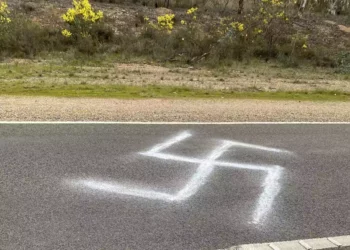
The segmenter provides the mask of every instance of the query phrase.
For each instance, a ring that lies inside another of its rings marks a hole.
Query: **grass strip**
[[[350,101],[350,93],[333,91],[328,91],[320,90],[316,91],[286,92],[281,91],[275,92],[239,92],[231,90],[200,89],[194,88],[173,86],[155,85],[145,85],[147,86],[108,84],[99,85],[87,84],[47,84],[43,83],[29,84],[21,82],[14,83],[0,84],[0,95],[31,96],[69,97],[85,97],[108,98],[133,99],[144,98],[206,98],[220,99],[224,98],[239,99],[255,99],[290,100],[334,101]]]

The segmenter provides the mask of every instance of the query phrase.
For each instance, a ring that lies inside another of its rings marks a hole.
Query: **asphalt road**
[[[238,244],[334,236],[350,234],[350,125],[129,125],[88,125],[0,124],[0,250],[63,249],[153,249],[216,249]]]

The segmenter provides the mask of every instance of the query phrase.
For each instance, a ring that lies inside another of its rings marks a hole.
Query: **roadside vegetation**
[[[216,90],[210,89],[206,90],[194,88],[159,85],[132,86],[117,84],[110,84],[102,85],[98,84],[80,85],[52,85],[41,83],[32,86],[19,81],[18,83],[1,88],[1,92],[6,95],[35,96],[71,97],[87,97],[110,98],[136,99],[145,98],[198,98],[205,99],[212,98],[230,99],[232,98],[237,99],[244,98],[255,99],[290,100],[334,101],[350,101],[350,94],[341,92],[331,91],[298,91],[284,92],[280,91],[276,92],[239,92],[224,90]]]
[[[178,0],[162,1],[116,1],[63,0],[55,1],[34,0],[21,3],[14,0],[11,4],[0,0],[0,55],[4,63],[1,67],[1,94],[33,94],[47,95],[90,96],[140,97],[149,96],[163,97],[176,96],[216,97],[220,96],[273,96],[286,97],[293,92],[298,96],[305,95],[308,99],[311,93],[314,97],[323,95],[327,98],[337,98],[348,99],[347,83],[350,77],[350,31],[347,27],[350,23],[350,8],[348,0],[338,1],[336,5],[328,1],[271,0],[245,1],[220,0],[182,1]],[[127,76],[112,73],[115,63],[133,63],[165,66],[171,71],[179,71],[176,77],[166,82],[166,76],[159,75],[152,79],[137,79],[136,69],[130,83]],[[212,79],[202,71],[195,76],[192,71],[185,76],[182,68],[202,68],[209,72]],[[107,70],[107,74],[94,73],[88,74],[87,66],[102,71]],[[266,86],[263,82],[272,82],[277,79],[280,84]],[[30,63],[12,63],[31,59]],[[260,92],[270,92],[273,94],[265,95]],[[199,94],[192,94],[196,89]],[[172,87],[180,89],[173,91]]]

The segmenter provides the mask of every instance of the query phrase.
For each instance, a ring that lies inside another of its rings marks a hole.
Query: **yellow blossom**
[[[277,6],[281,6],[283,3],[283,1],[279,0],[271,0],[271,4]]]
[[[72,33],[66,29],[65,29],[63,30],[62,31],[62,35],[66,37],[67,37],[67,38],[72,36]]]
[[[104,12],[100,11],[95,12],[92,7],[89,1],[90,0],[73,0],[73,4],[74,8],[71,8],[67,10],[67,11],[62,17],[63,20],[68,23],[73,23],[76,19],[78,17],[82,18],[84,21],[93,23],[98,21],[103,18],[103,13]]]
[[[231,25],[232,28],[239,31],[240,32],[244,31],[244,24],[239,22],[232,22]]]
[[[8,16],[10,13],[9,9],[8,11],[8,6],[6,2],[1,2],[0,5],[0,23],[10,23],[11,21],[11,20]]]
[[[6,2],[1,2],[0,5],[0,13],[5,13],[6,11],[7,15],[9,13],[8,8],[8,6]]]
[[[285,14],[285,12],[283,11],[279,13],[277,13],[276,17],[281,18],[283,18]]]
[[[260,34],[264,31],[261,29],[257,28],[254,30],[256,34]]]
[[[187,10],[187,14],[191,15],[191,14],[195,13],[198,9],[197,7],[195,8],[193,7]]]
[[[174,14],[166,14],[162,16],[158,16],[157,21],[158,21],[158,25],[160,29],[164,29],[169,31],[170,33],[173,28],[174,24],[174,20],[175,16]]]

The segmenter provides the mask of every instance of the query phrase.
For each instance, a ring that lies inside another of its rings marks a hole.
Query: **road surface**
[[[0,124],[0,250],[36,249],[180,249],[215,249],[246,243],[265,242],[334,236],[350,234],[350,124],[255,124],[215,125],[166,124],[162,125],[132,124]]]

